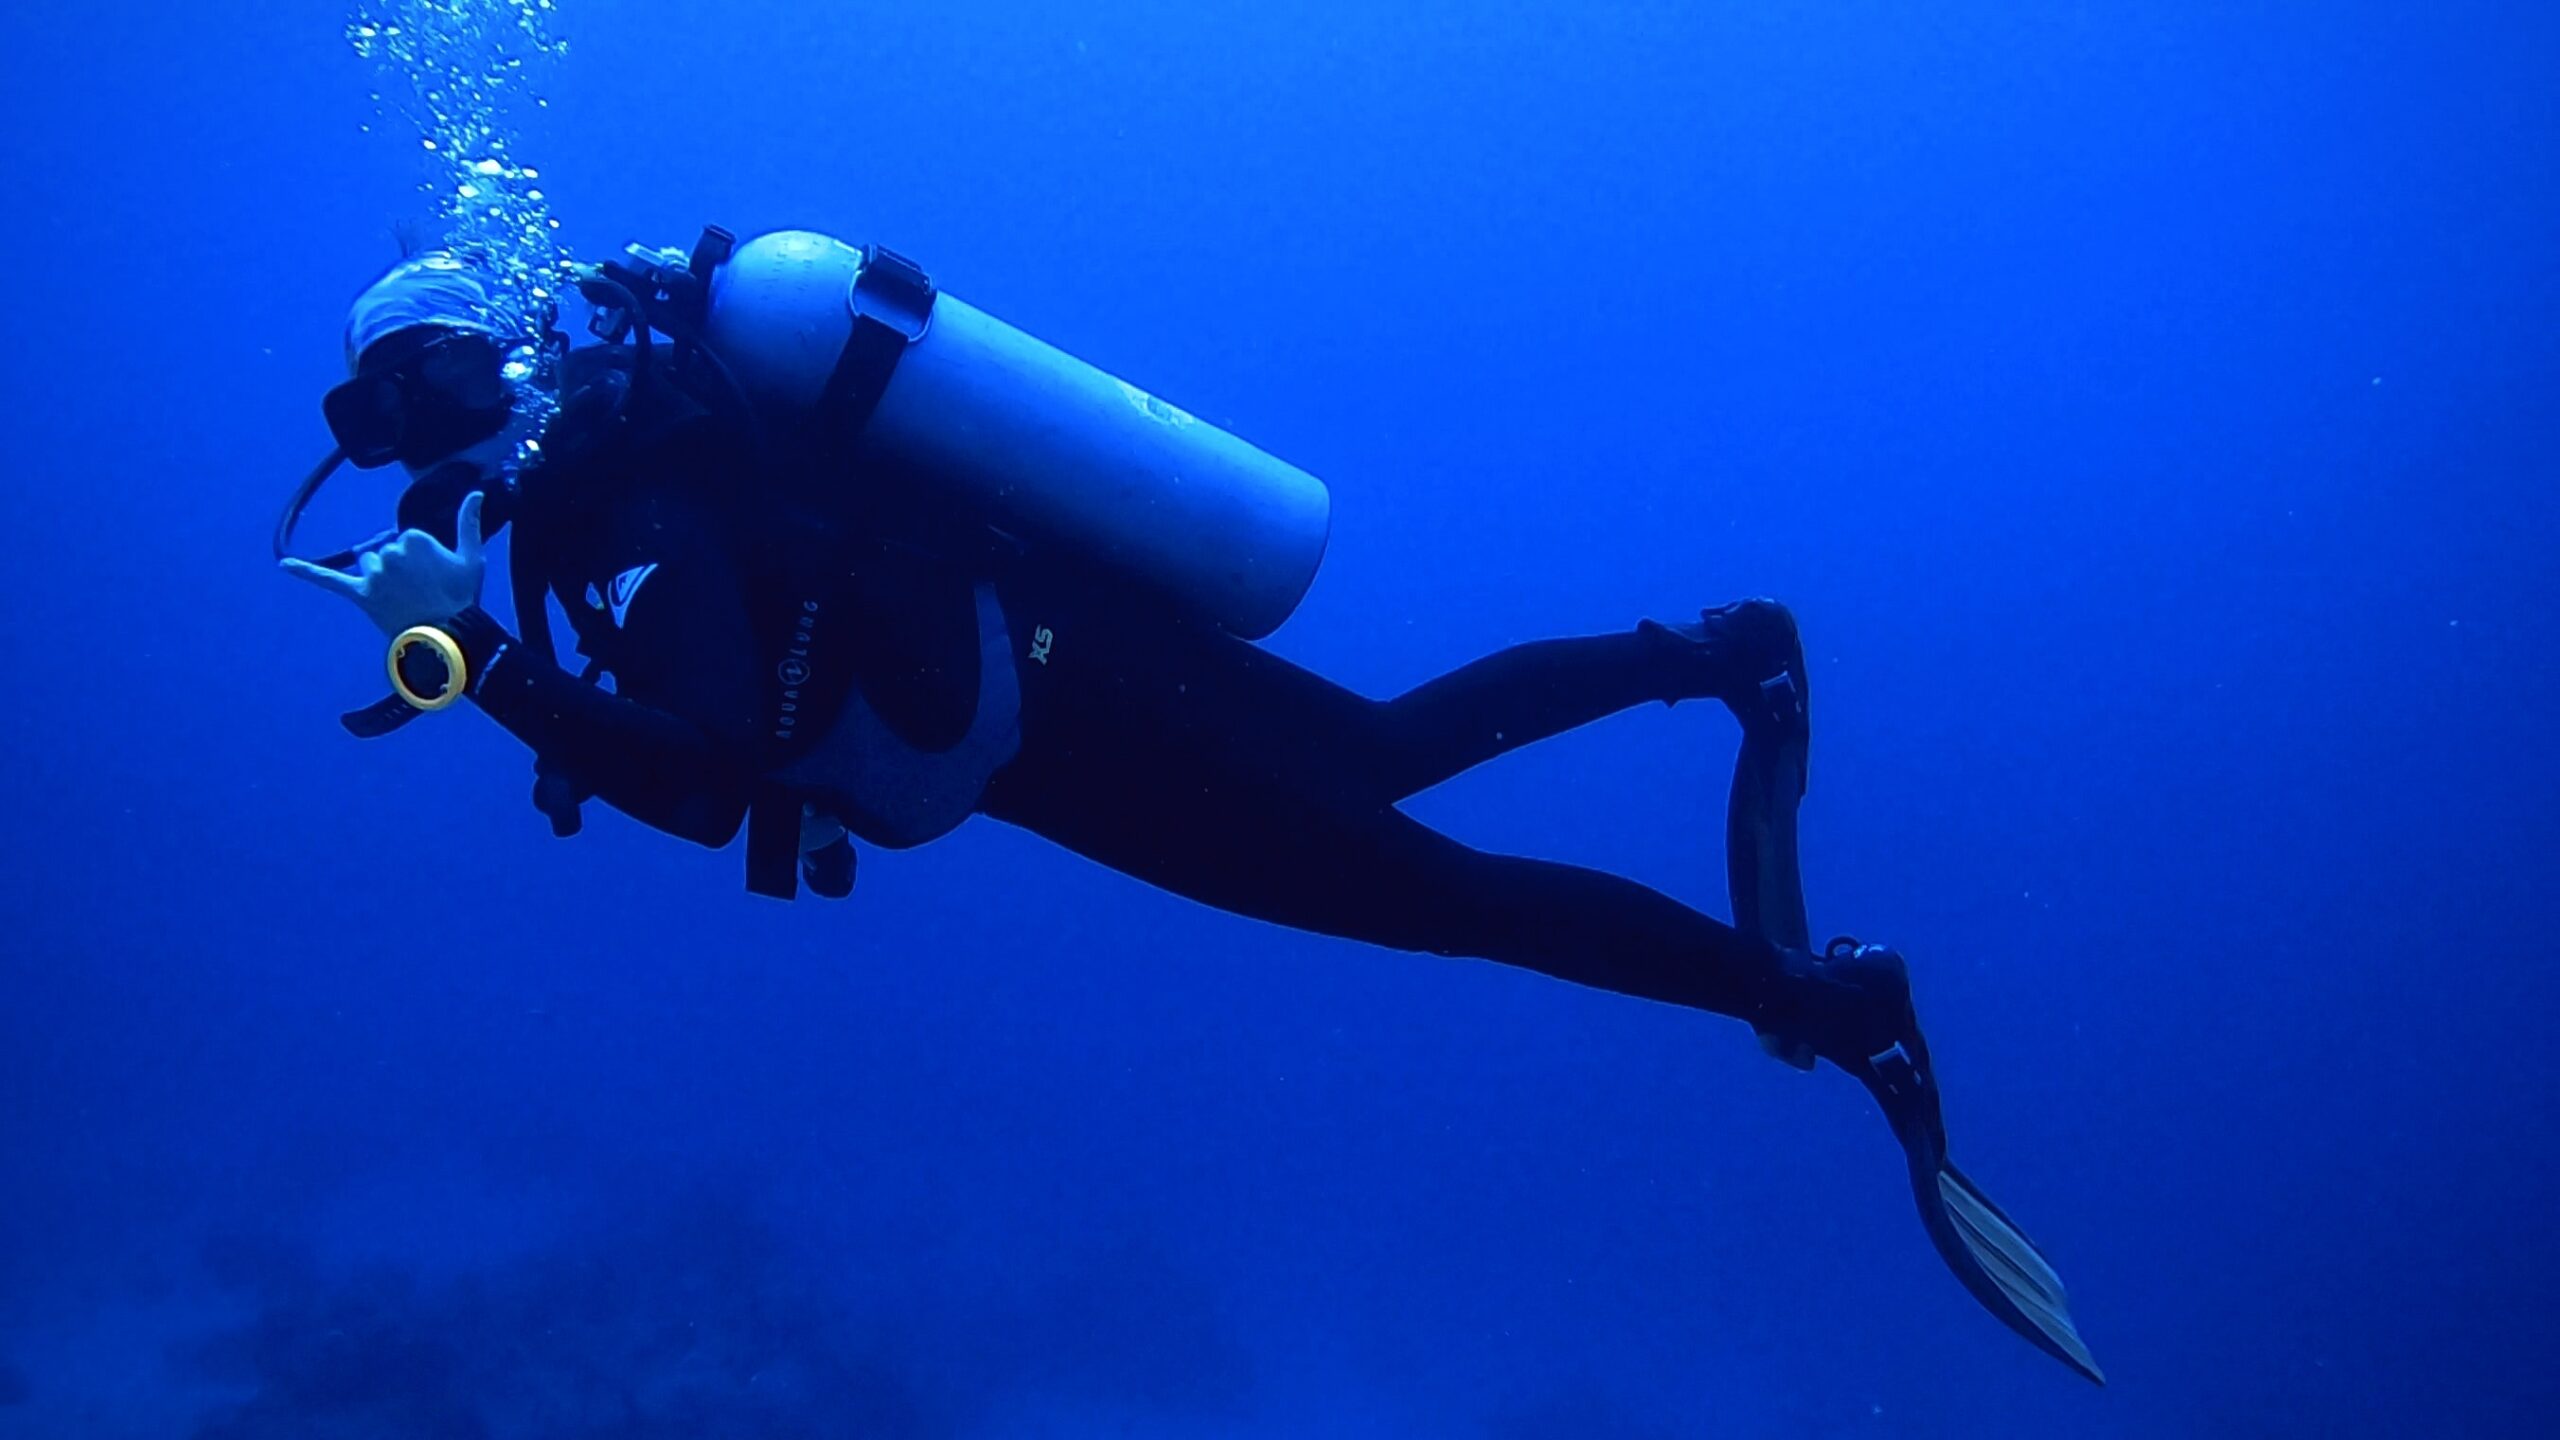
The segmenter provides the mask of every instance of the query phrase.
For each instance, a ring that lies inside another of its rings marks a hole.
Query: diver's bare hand
[[[413,626],[445,620],[478,603],[486,568],[481,516],[484,495],[475,491],[462,500],[457,517],[457,547],[449,549],[425,531],[407,529],[385,545],[361,554],[354,574],[289,557],[280,562],[285,571],[354,602],[386,635],[395,636]]]

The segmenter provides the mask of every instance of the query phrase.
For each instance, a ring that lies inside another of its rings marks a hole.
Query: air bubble
[[[549,104],[529,89],[567,47],[552,31],[554,8],[537,0],[357,0],[344,33],[357,53],[379,68],[370,98],[378,113],[408,125],[426,159],[419,188],[439,222],[429,245],[464,256],[493,276],[490,313],[480,318],[503,333],[535,337],[548,322],[555,295],[549,278],[569,271],[546,193],[516,182],[535,180],[539,171],[516,163],[522,117]],[[536,352],[525,350],[524,364],[538,369]]]

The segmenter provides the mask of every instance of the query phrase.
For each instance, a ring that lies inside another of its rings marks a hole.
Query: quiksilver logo
[[[776,673],[783,687],[774,734],[776,739],[789,740],[794,736],[799,717],[801,690],[811,678],[812,670],[809,660],[814,624],[820,606],[814,601],[804,601],[795,622],[793,637],[783,659],[777,665]]]
[[[614,577],[609,587],[608,596],[613,622],[617,628],[623,628],[628,608],[645,582],[658,567],[654,561],[625,571]]]

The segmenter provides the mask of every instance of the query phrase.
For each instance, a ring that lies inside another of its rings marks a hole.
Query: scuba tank
[[[596,331],[615,340],[636,321],[706,350],[770,441],[814,462],[820,484],[905,485],[1039,552],[1105,567],[1250,640],[1267,636],[1289,617],[1311,586],[1329,539],[1329,494],[1317,478],[944,292],[903,256],[805,231],[774,231],[741,244],[714,226],[688,256],[636,246],[593,272],[607,280]]]

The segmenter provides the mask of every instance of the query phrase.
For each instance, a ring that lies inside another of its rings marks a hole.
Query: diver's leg
[[[1490,959],[1595,988],[1742,1018],[1762,1027],[1798,1031],[1826,1004],[1824,983],[1767,940],[1733,929],[1648,887],[1599,871],[1475,851],[1388,806],[1344,802],[1320,785],[1275,785],[1176,750],[1147,767],[1095,764],[1012,767],[991,787],[982,809],[1109,867],[1213,907],[1264,921],[1408,951]]]
[[[1734,1014],[1759,1013],[1751,994],[1782,970],[1778,947],[1616,876],[1475,852],[1394,811],[1395,798],[1487,756],[1638,701],[1709,696],[1748,704],[1766,667],[1760,629],[1794,636],[1783,608],[1762,601],[1711,613],[1699,628],[1648,626],[1628,635],[1527,646],[1474,664],[1397,702],[1372,702],[1260,649],[1207,630],[1102,617],[1061,629],[1045,663],[1025,665],[1022,750],[991,782],[979,808],[1121,871],[1225,910],[1397,948],[1495,959],[1596,986]]]
[[[1710,610],[1695,624],[1663,625],[1649,620],[1630,633],[1534,642],[1503,650],[1375,706],[1369,745],[1392,798],[1406,798],[1499,755],[1642,703],[1716,698],[1735,710],[1749,734],[1761,726],[1767,681],[1792,673],[1801,695],[1802,653],[1792,617],[1782,604],[1754,599]]]
[[[1026,747],[1037,753],[1096,755],[1141,744],[1152,750],[1173,744],[1212,752],[1221,766],[1389,805],[1509,751],[1643,703],[1716,697],[1743,717],[1748,735],[1768,677],[1803,669],[1792,615],[1773,600],[1747,600],[1708,611],[1694,624],[1644,622],[1628,633],[1525,643],[1473,662],[1388,701],[1375,701],[1233,635],[1140,605],[1094,601],[1071,590],[1022,584],[1007,593],[1008,614],[1018,634],[1055,636],[1019,664]]]

